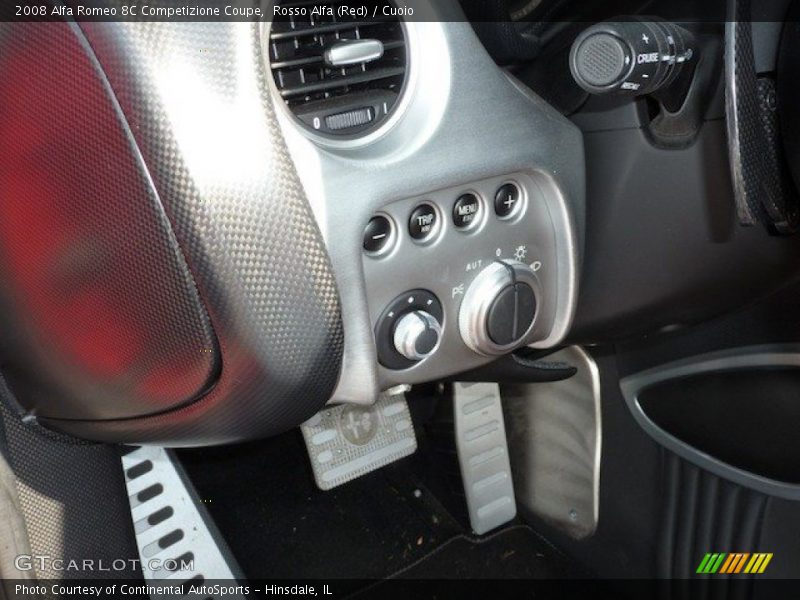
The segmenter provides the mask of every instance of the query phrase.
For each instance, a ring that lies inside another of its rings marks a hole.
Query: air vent
[[[270,33],[269,59],[273,77],[279,93],[291,111],[306,125],[320,133],[335,136],[349,136],[360,135],[380,125],[391,113],[398,101],[405,79],[407,64],[407,51],[404,27],[397,17],[379,17],[375,20],[355,20],[338,17],[341,1],[293,0],[280,3],[280,14],[275,14]]]

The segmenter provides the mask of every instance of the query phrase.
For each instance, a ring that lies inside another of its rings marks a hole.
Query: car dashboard
[[[381,393],[414,385],[469,378],[490,367],[501,380],[534,358],[576,343],[595,344],[687,326],[765,296],[795,271],[791,210],[765,216],[748,200],[745,176],[729,166],[732,111],[723,53],[724,25],[690,10],[673,23],[675,6],[654,6],[585,7],[563,2],[485,3],[415,0],[374,20],[337,14],[344,3],[325,3],[331,14],[309,14],[307,3],[262,6],[269,18],[220,22],[96,20],[6,25],[0,38],[3,80],[0,155],[16,167],[0,183],[22,201],[3,207],[2,270],[8,284],[1,300],[8,307],[7,380],[25,413],[50,428],[93,440],[178,445],[218,444],[271,435],[298,426],[328,404],[372,405]],[[756,69],[777,68],[777,33],[755,27]]]

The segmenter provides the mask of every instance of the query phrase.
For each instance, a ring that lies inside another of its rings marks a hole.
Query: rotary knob
[[[477,353],[484,355],[498,355],[511,351],[527,342],[534,328],[540,287],[538,280],[531,268],[521,262],[508,260],[494,262],[481,271],[466,290],[459,312],[459,329],[463,340],[467,346]]]
[[[416,310],[403,315],[398,321],[394,329],[393,342],[396,350],[407,359],[414,361],[422,360],[431,354],[437,347],[442,333],[441,325],[433,316],[423,310]]]

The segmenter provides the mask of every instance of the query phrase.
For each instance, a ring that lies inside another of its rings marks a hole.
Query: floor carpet
[[[565,558],[527,526],[515,525],[483,538],[469,536],[465,526],[442,505],[430,488],[437,488],[430,472],[418,466],[426,462],[423,454],[405,459],[324,493],[314,483],[303,440],[298,430],[268,440],[230,447],[178,451],[178,455],[205,507],[210,513],[247,578],[330,579],[376,580],[391,577],[422,579],[487,578],[546,578],[570,576]]]

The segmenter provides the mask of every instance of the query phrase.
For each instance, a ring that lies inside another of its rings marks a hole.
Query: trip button
[[[506,183],[499,188],[495,195],[494,206],[496,215],[501,218],[505,218],[510,216],[515,213],[521,198],[521,194],[518,186],[513,183]]]
[[[457,199],[453,207],[453,221],[455,226],[460,229],[466,229],[475,223],[479,215],[480,207],[480,203],[478,197],[472,193],[465,193]]]
[[[385,249],[390,240],[392,227],[389,219],[383,216],[379,215],[371,218],[364,232],[363,247],[366,252],[375,254],[380,252]]]
[[[421,204],[411,213],[408,226],[409,233],[414,240],[422,240],[430,236],[435,230],[437,219],[437,213],[433,206],[429,204]]]

